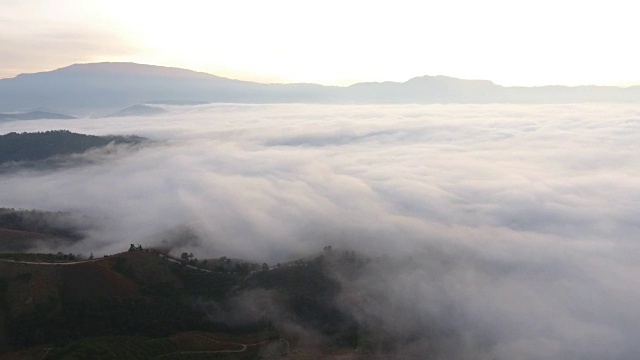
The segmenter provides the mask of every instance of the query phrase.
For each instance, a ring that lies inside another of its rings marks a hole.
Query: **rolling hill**
[[[347,256],[324,254],[283,266],[277,266],[245,273],[229,272],[221,269],[210,271],[175,260],[153,250],[135,250],[97,259],[63,263],[33,263],[38,261],[57,261],[54,255],[22,254],[8,260],[0,259],[0,358],[30,354],[43,358],[43,349],[50,351],[46,358],[87,358],[87,352],[97,348],[115,358],[158,358],[191,359],[194,355],[208,356],[219,355],[226,359],[283,358],[365,359],[374,354],[391,359],[395,339],[388,340],[384,329],[377,329],[363,323],[341,307],[341,293],[344,287],[334,277],[335,271],[348,278],[367,270],[368,261],[353,254]]]
[[[214,344],[210,341],[207,347],[228,348],[234,343],[236,352],[245,352],[238,344],[265,344],[269,342],[265,334],[273,340],[279,338],[282,330],[274,326],[276,313],[268,312],[257,318],[234,319],[233,313],[243,297],[273,289],[278,291],[283,311],[292,311],[301,322],[332,335],[336,346],[344,346],[349,342],[352,320],[335,307],[336,283],[328,278],[320,263],[245,274],[198,270],[173,261],[153,251],[131,251],[103,258],[64,265],[39,264],[0,260],[0,346],[0,359],[3,350],[17,350],[52,343],[63,352],[65,343],[72,345],[99,336],[108,341],[116,336],[127,342],[141,336],[163,338],[170,337],[174,343],[193,349],[194,336],[176,333],[199,331],[208,334],[216,333]],[[266,298],[260,301],[274,301]]]

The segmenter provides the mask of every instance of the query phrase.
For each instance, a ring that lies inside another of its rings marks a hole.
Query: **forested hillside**
[[[29,133],[17,133],[13,132],[0,136],[0,163],[13,161],[17,162],[24,161],[34,161],[43,160],[54,156],[81,153],[92,148],[102,147],[111,143],[120,144],[131,144],[140,142],[146,139],[136,136],[98,136],[75,133],[65,130],[56,130],[52,131]]]
[[[386,354],[391,359],[396,346],[407,339],[388,335],[383,328],[359,320],[341,307],[343,285],[336,280],[336,276],[355,279],[379,266],[385,266],[385,261],[366,259],[347,252],[343,255],[330,253],[282,265],[268,266],[246,273],[207,268],[204,261],[195,265],[170,258],[155,250],[139,249],[133,247],[128,252],[61,266],[38,265],[19,261],[0,261],[0,309],[5,315],[0,324],[0,360],[4,352],[23,351],[38,353],[43,348],[50,349],[47,359],[96,358],[91,349],[100,346],[105,358],[160,358],[190,359],[195,355],[229,359],[288,358],[331,358],[348,355],[353,359],[364,359],[373,354]],[[124,349],[116,344],[129,343]]]

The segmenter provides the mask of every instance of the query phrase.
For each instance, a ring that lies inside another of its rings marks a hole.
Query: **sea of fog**
[[[319,252],[326,244],[374,257],[405,258],[416,264],[396,273],[380,274],[353,287],[378,287],[387,301],[362,307],[356,296],[344,296],[344,306],[360,316],[375,316],[378,321],[406,332],[420,328],[422,318],[448,320],[465,336],[454,357],[481,359],[631,359],[640,357],[636,340],[640,325],[640,106],[611,104],[527,105],[257,105],[217,104],[167,108],[169,113],[161,116],[29,121],[0,123],[0,133],[62,129],[89,134],[134,134],[154,140],[142,148],[123,147],[85,154],[96,161],[53,171],[27,171],[0,175],[0,207],[70,211],[91,218],[92,226],[88,239],[69,250],[99,255],[127,250],[130,243],[146,246],[169,244],[176,252],[190,251],[200,258],[225,256],[275,262]],[[406,350],[420,352],[420,340],[406,345]]]

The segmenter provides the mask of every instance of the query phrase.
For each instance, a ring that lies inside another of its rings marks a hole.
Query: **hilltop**
[[[155,106],[151,106],[146,104],[136,104],[109,115],[106,116],[109,117],[134,116],[138,116],[157,115],[167,113],[167,111],[161,108]]]
[[[74,358],[100,347],[103,357],[114,356],[121,359],[166,357],[176,359],[191,358],[197,350],[203,354],[218,351],[229,359],[284,357],[293,359],[314,358],[339,358],[364,359],[373,354],[387,354],[385,358],[394,358],[392,354],[399,340],[383,329],[362,322],[339,306],[341,295],[346,289],[336,276],[354,281],[363,273],[369,272],[379,265],[398,267],[399,263],[367,259],[350,252],[341,254],[328,252],[286,265],[247,264],[249,272],[228,271],[202,262],[189,262],[169,257],[155,250],[132,246],[130,251],[97,259],[73,260],[66,255],[24,254],[5,255],[0,261],[0,354],[28,354],[45,359]],[[434,335],[434,352],[441,338]],[[436,327],[424,330],[436,334]]]
[[[155,251],[140,250],[127,252],[101,258],[70,263],[43,255],[12,254],[13,260],[0,260],[0,300],[2,300],[4,317],[0,317],[0,342],[5,351],[36,347],[42,344],[54,344],[53,358],[97,337],[102,337],[101,343],[107,343],[116,336],[135,342],[142,336],[165,341],[170,352],[194,339],[190,332],[197,331],[205,337],[217,339],[219,349],[222,341],[228,348],[232,343],[277,344],[280,337],[285,336],[294,344],[304,340],[276,325],[280,320],[271,317],[278,314],[268,312],[259,317],[246,317],[238,307],[247,295],[263,297],[255,301],[273,301],[268,289],[278,289],[279,305],[297,315],[299,321],[332,336],[334,346],[351,346],[348,333],[353,320],[338,310],[333,303],[339,285],[325,274],[320,263],[259,270],[245,273],[199,269]]]

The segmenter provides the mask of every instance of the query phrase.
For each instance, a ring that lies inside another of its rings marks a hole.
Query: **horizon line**
[[[390,80],[374,81],[359,81],[345,85],[325,84],[317,82],[284,82],[273,81],[267,82],[224,76],[205,71],[191,69],[183,67],[163,65],[130,61],[99,61],[97,62],[82,62],[74,63],[53,69],[19,73],[11,77],[0,78],[0,81],[14,79],[26,75],[31,75],[54,72],[60,70],[75,66],[82,65],[117,64],[125,64],[160,68],[185,71],[197,74],[244,82],[248,82],[269,85],[294,85],[298,84],[317,85],[325,87],[332,87],[347,88],[358,84],[387,83],[395,83],[402,84],[410,81],[414,79],[427,77],[434,78],[446,78],[467,81],[475,81],[488,82],[494,85],[506,88],[532,88],[555,87],[580,88],[581,87],[603,87],[620,88],[622,89],[640,86],[640,82],[626,85],[621,85],[588,83],[571,85],[563,84],[527,85],[504,85],[489,79],[459,77],[441,74],[435,75],[417,75],[409,78],[403,81]]]

